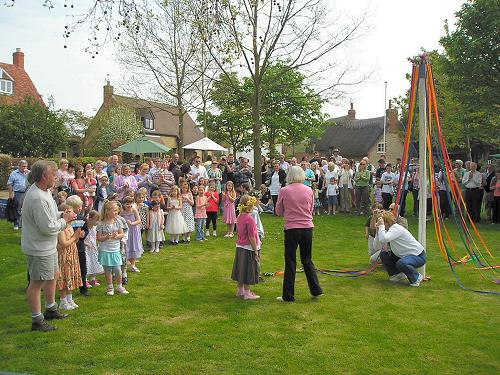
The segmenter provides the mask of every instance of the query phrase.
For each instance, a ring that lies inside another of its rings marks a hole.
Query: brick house
[[[139,98],[133,98],[115,94],[114,89],[108,80],[103,88],[103,102],[96,114],[96,117],[113,106],[123,106],[134,109],[138,118],[143,125],[145,135],[152,140],[165,145],[173,149],[173,152],[178,152],[179,131],[178,118],[175,114],[176,108],[164,103],[155,102]],[[185,113],[183,121],[184,127],[184,145],[203,139],[204,135],[192,119],[189,114]],[[87,133],[85,143],[88,144],[98,135],[98,129],[90,129]]]
[[[23,102],[26,96],[31,97],[45,107],[45,104],[28,74],[24,68],[24,54],[19,47],[13,54],[13,60],[11,64],[0,62],[0,104],[7,105],[14,105]]]
[[[330,119],[327,121],[330,125],[326,127],[323,135],[319,138],[313,141],[316,150],[325,155],[330,155],[333,149],[338,148],[342,156],[351,159],[358,161],[367,155],[372,162],[377,162],[381,155],[385,155],[387,161],[394,163],[396,159],[402,157],[404,141],[402,131],[403,127],[398,118],[397,110],[391,108],[386,111],[387,122],[386,131],[386,149],[384,149],[384,140],[383,136],[384,122],[384,116],[366,119],[356,119],[356,113],[351,102],[351,107],[346,116]]]

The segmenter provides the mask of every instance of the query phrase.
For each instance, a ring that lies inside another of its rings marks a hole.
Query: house
[[[103,102],[96,115],[96,117],[113,106],[123,106],[134,109],[138,118],[143,124],[145,135],[152,140],[165,145],[173,149],[173,152],[178,152],[179,140],[179,120],[176,114],[177,109],[170,105],[138,98],[134,98],[115,94],[113,87],[107,79],[106,84],[103,88]],[[197,141],[203,138],[203,134],[187,112],[183,119],[184,145]],[[98,133],[90,128],[87,134],[85,143],[89,144]]]
[[[387,161],[394,163],[396,159],[402,157],[404,141],[402,132],[403,128],[402,124],[398,119],[398,114],[396,109],[389,108],[386,112],[387,125],[386,126],[386,140],[384,148],[384,116],[366,119],[356,119],[356,112],[353,107],[353,103],[351,103],[351,107],[346,116],[331,119],[327,121],[330,125],[326,127],[323,135],[319,138],[313,141],[314,149],[325,155],[330,155],[333,149],[338,148],[341,156],[358,161],[367,155],[372,162],[376,162],[384,154]]]
[[[13,54],[13,60],[11,64],[0,62],[0,105],[12,105],[20,103],[24,101],[25,97],[31,97],[45,107],[45,104],[28,74],[24,68],[25,57],[20,48],[16,48],[16,50]]]

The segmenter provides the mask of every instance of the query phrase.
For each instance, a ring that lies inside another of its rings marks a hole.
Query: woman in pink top
[[[293,166],[289,168],[287,176],[287,186],[280,190],[276,207],[276,214],[284,217],[284,228],[285,238],[284,242],[285,250],[285,270],[282,296],[276,298],[279,300],[293,302],[294,300],[294,288],[296,268],[296,254],[297,246],[300,246],[300,253],[301,261],[308,283],[310,291],[313,297],[321,296],[323,292],[320,286],[312,259],[312,245],[313,229],[314,225],[312,221],[313,203],[313,192],[311,188],[303,184],[305,177],[304,171],[298,166]]]
[[[493,206],[492,219],[492,223],[499,224],[500,224],[500,170],[496,170],[496,175],[492,180],[490,186],[490,188],[493,192]]]
[[[123,200],[126,190],[130,189],[135,192],[138,188],[137,181],[135,177],[131,175],[131,170],[130,166],[125,164],[122,168],[122,174],[116,177],[113,182],[115,190],[118,194],[118,198],[120,201]]]

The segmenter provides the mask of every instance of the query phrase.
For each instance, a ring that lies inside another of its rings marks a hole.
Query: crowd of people
[[[418,286],[422,280],[416,269],[425,263],[425,252],[408,231],[405,216],[407,193],[412,192],[415,202],[420,199],[420,181],[417,160],[412,160],[407,177],[400,176],[401,159],[392,164],[381,158],[374,167],[366,156],[359,163],[342,157],[337,148],[326,158],[315,152],[312,159],[291,157],[288,161],[283,154],[272,160],[262,159],[262,186],[255,186],[253,171],[246,158],[236,158],[231,154],[215,157],[210,155],[204,163],[196,153],[189,161],[182,161],[178,154],[161,158],[149,158],[146,162],[120,163],[118,155],[82,165],[72,165],[64,158],[58,164],[43,160],[36,162],[29,173],[27,162],[22,160],[8,180],[9,197],[16,206],[15,230],[22,228],[22,247],[28,258],[29,287],[28,298],[32,313],[32,329],[37,330],[53,330],[44,320],[64,318],[66,314],[59,311],[78,308],[72,293],[78,288],[81,295],[89,295],[88,289],[100,286],[97,276],[104,274],[107,295],[127,294],[128,273],[141,273],[136,263],[145,251],[156,253],[165,245],[191,244],[192,233],[196,241],[202,242],[218,235],[217,224],[220,215],[226,227],[224,237],[237,237],[232,277],[237,283],[236,295],[247,300],[260,298],[249,287],[258,282],[261,242],[265,236],[260,213],[285,216],[285,274],[281,301],[294,301],[295,253],[298,246],[311,294],[316,297],[322,294],[312,261],[312,245],[313,215],[335,215],[339,212],[367,215],[366,234],[371,262],[380,257],[392,281],[408,279],[411,285]],[[469,213],[474,220],[480,221],[481,199],[486,202],[485,208],[488,219],[499,224],[500,176],[489,164],[485,173],[477,172],[477,164],[457,161],[454,175],[463,191]],[[437,171],[435,181],[439,189],[443,215],[449,216],[451,210],[443,172]],[[405,179],[398,209],[399,215],[391,216],[395,192],[401,178]],[[44,289],[46,304],[45,319],[40,307],[40,291]],[[418,215],[418,204],[414,203],[413,214]],[[56,288],[60,298],[59,306],[55,301]],[[425,198],[429,201],[430,194],[428,186]]]

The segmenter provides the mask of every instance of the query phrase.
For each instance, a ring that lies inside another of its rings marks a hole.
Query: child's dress
[[[165,239],[163,231],[160,225],[162,219],[164,215],[163,210],[159,209],[157,212],[152,209],[150,209],[149,213],[150,223],[150,227],[148,230],[147,241],[151,243],[164,241]]]
[[[143,252],[142,240],[141,235],[141,223],[136,225],[129,225],[127,240],[125,248],[125,254],[127,259],[135,259],[140,258]],[[136,220],[135,215],[133,211],[129,212],[123,211],[122,210],[121,215],[127,222],[129,221],[133,222]]]
[[[120,239],[109,239],[98,244],[98,260],[101,265],[111,267],[118,266],[122,266],[122,255],[120,249]],[[111,225],[104,221],[101,221],[97,224],[96,231],[107,234],[114,232],[118,232],[120,230],[124,230],[124,227],[122,223],[119,219],[116,219]]]
[[[71,291],[83,285],[82,282],[76,241],[70,245],[66,247],[57,246],[59,267],[60,271],[56,284],[57,290],[67,289]],[[74,232],[73,228],[71,226],[67,226],[63,231],[67,241],[73,236]]]
[[[193,208],[187,201],[183,201],[182,206],[181,212],[185,222],[186,228],[185,227],[186,232],[184,233],[193,232],[195,228],[194,219]],[[193,197],[193,201],[194,203],[194,199]]]
[[[144,231],[146,229],[147,221],[148,208],[146,204],[145,203],[141,203],[143,204],[137,206],[137,208],[141,221],[140,227],[141,231]]]
[[[374,190],[374,202],[377,203],[382,203],[382,189],[377,187]]]
[[[184,219],[180,209],[171,209],[168,214],[166,222],[165,229],[167,233],[173,235],[182,234],[187,232]],[[180,203],[179,199],[175,198],[169,198],[168,202],[168,206],[173,206],[178,207]]]
[[[319,197],[319,193],[320,193],[319,189],[314,189],[314,208],[318,208],[322,206],[321,205]]]
[[[228,224],[236,224],[236,220],[235,201],[230,201],[228,192],[225,193],[224,200],[223,221],[223,223]]]
[[[96,275],[104,273],[103,267],[99,264],[98,259],[98,255],[96,237],[96,228],[94,227],[89,229],[84,241],[86,253],[87,275]]]

